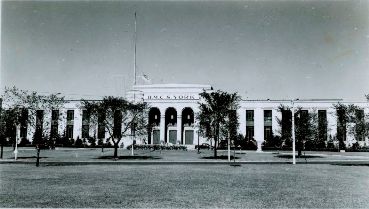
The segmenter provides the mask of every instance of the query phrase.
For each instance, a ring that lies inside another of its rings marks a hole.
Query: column
[[[278,120],[282,120],[282,113],[277,109],[273,108],[275,109],[272,109],[272,127],[273,135],[276,136],[276,135],[280,136],[282,134],[280,134],[281,132],[281,128],[279,124],[278,125]]]
[[[198,131],[199,131],[198,127],[194,127],[194,138],[193,142],[195,145],[198,144],[198,140],[199,140],[201,139],[198,139],[199,136]],[[199,141],[199,145],[200,144],[202,143]]]
[[[63,108],[64,109],[60,109],[59,111],[58,128],[58,132],[60,136],[64,136],[64,134],[66,130],[67,120],[66,121],[67,114],[66,112],[67,110]]]
[[[178,114],[177,114],[177,142],[180,142],[177,144],[181,144],[182,132],[182,115]]]
[[[164,111],[162,115],[161,113],[160,124],[160,143],[165,143],[165,133],[166,135],[165,130],[165,113]]]
[[[43,122],[43,133],[48,134],[52,133],[51,132],[51,110],[46,109],[45,111],[44,109]]]
[[[34,125],[31,125],[28,123],[27,126],[27,139],[32,142],[33,141],[33,137],[35,132],[35,128]],[[36,122],[35,112],[31,111],[28,111],[28,113],[29,117],[28,115],[30,122],[31,120],[33,124],[37,123]]]
[[[246,136],[246,110],[243,108],[241,108],[237,110],[237,113],[239,117],[239,122],[238,133],[243,134],[241,135]]]
[[[364,119],[367,124],[369,121],[368,122],[368,117],[366,116],[369,116],[369,107],[364,107]],[[368,134],[369,133],[365,134],[365,137],[364,146],[368,146],[369,144],[369,138]]]
[[[330,108],[328,109],[327,110],[327,121],[328,141],[331,137],[333,140],[336,136],[337,132],[337,119],[336,112],[335,108]]]
[[[254,111],[254,137],[257,143],[257,152],[262,152],[262,148],[261,146],[264,141],[264,113],[262,108],[256,108]]]
[[[79,137],[81,140],[82,123],[82,113],[80,109],[79,108],[75,108],[74,111],[74,118],[73,133],[73,137],[75,140]]]

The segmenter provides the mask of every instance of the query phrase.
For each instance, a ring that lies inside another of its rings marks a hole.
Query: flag
[[[145,74],[142,74],[141,77],[147,85],[147,83],[151,83],[151,79]]]

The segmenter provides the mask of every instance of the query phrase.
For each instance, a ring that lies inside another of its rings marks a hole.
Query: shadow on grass
[[[118,159],[122,159],[127,160],[131,159],[138,160],[151,160],[162,159],[161,157],[153,156],[142,156],[136,155],[138,156],[118,156]],[[94,159],[110,159],[114,160],[115,158],[112,156],[101,156],[97,158]]]
[[[330,165],[343,166],[369,166],[369,164],[365,163],[364,164],[356,163],[358,164],[354,163],[342,163],[344,164],[334,163],[336,164],[332,164]]]
[[[304,155],[300,156],[296,156],[296,158],[302,158],[300,159],[311,158],[323,158],[322,156],[318,156],[314,155],[315,156],[311,155]],[[275,155],[277,156],[273,156],[275,157],[282,158],[291,159],[294,157],[291,155]]]
[[[31,157],[17,157],[17,159],[35,159],[38,157],[34,156],[29,156]],[[44,159],[49,157],[39,157],[39,159]],[[14,157],[10,157],[12,158],[7,158],[10,159],[14,159]]]
[[[222,159],[227,160],[228,158],[228,156],[226,155],[220,155],[222,156],[217,156],[216,158],[213,156],[200,157],[203,159]],[[235,157],[235,158],[232,156],[230,156],[231,160],[235,159],[239,159],[239,157]]]

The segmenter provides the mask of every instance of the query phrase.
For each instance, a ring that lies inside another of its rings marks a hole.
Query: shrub
[[[263,147],[264,145],[264,147],[275,148],[280,148],[282,144],[282,140],[281,137],[276,135],[276,136],[271,137],[273,138],[268,139],[262,143],[264,143]],[[256,146],[255,149],[257,148]]]
[[[187,151],[187,147],[183,145],[161,145],[157,144],[153,145],[149,144],[136,144],[133,146],[134,150],[178,150]],[[131,151],[132,145],[130,145],[126,148]]]
[[[95,147],[96,145],[96,139],[94,137],[90,137],[87,139],[91,147]]]
[[[361,150],[362,147],[360,146],[358,142],[357,142],[353,144],[352,145],[351,147],[346,150],[350,151],[357,151]]]
[[[21,138],[21,141],[19,142],[19,146],[26,146],[31,144],[31,142],[26,138],[25,137]]]
[[[83,147],[83,141],[78,137],[80,136],[78,136],[75,142],[75,146],[79,148]]]

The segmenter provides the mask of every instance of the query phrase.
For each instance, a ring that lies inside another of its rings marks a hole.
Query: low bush
[[[183,145],[162,145],[156,144],[158,145],[144,144],[135,144],[133,148],[135,149],[133,150],[178,150],[187,151],[187,147]],[[130,145],[126,148],[131,151],[132,145]]]

